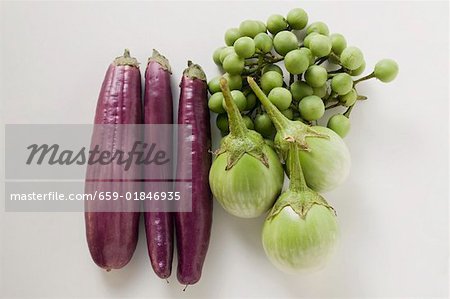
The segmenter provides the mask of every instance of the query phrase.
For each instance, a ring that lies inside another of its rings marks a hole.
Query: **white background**
[[[350,43],[363,49],[369,71],[379,59],[389,57],[399,61],[400,73],[396,81],[390,84],[372,81],[361,85],[360,91],[370,99],[358,105],[352,115],[352,130],[346,141],[352,153],[352,171],[347,183],[325,196],[338,212],[342,238],[338,252],[323,271],[300,276],[285,275],[273,267],[265,257],[260,240],[262,219],[242,220],[228,215],[215,203],[212,237],[201,281],[184,292],[173,274],[168,284],[154,275],[149,263],[142,226],[138,248],[130,264],[120,271],[103,272],[91,261],[85,241],[83,215],[79,213],[0,213],[1,243],[1,260],[0,297],[109,298],[236,298],[389,297],[446,297],[448,292],[448,88],[449,78],[448,3],[412,2],[302,2],[312,21],[321,20],[327,22],[332,32],[342,32]],[[265,19],[272,13],[285,14],[301,2],[266,2],[103,2],[1,3],[0,55],[2,123],[91,123],[103,75],[109,63],[127,47],[142,63],[142,72],[153,47],[169,57],[173,70],[174,100],[178,101],[178,82],[188,59],[201,64],[210,78],[219,73],[211,59],[212,51],[222,44],[224,30],[238,25],[243,19]],[[215,144],[219,138],[214,130]]]

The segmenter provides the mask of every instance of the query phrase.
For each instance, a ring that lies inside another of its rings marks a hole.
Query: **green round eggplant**
[[[264,224],[262,234],[262,241],[265,252],[271,263],[284,272],[291,273],[296,273],[320,269],[326,264],[330,256],[332,256],[339,238],[339,229],[336,217],[332,209],[326,206],[314,204],[303,219],[291,206],[286,206],[277,214],[271,218],[267,218]],[[283,200],[283,197],[291,196],[291,192],[286,192],[277,200]]]
[[[282,188],[284,177],[283,169],[278,156],[272,148],[268,145],[264,143],[262,151],[265,155],[267,159],[267,166],[263,164],[260,160],[249,154],[245,153],[231,169],[226,170],[229,156],[229,152],[225,152],[219,155],[215,160],[212,165],[209,176],[209,182],[213,194],[218,201],[227,212],[238,217],[245,218],[254,218],[263,214],[269,210],[280,193]]]

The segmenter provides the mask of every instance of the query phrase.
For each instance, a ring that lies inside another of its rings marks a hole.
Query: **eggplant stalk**
[[[309,210],[315,205],[321,205],[326,207],[334,212],[334,210],[321,195],[307,186],[300,160],[300,151],[303,151],[296,143],[292,142],[290,144],[290,149],[288,153],[288,160],[290,172],[290,181],[289,188],[285,193],[289,193],[289,196],[281,196],[282,200],[277,200],[268,217],[269,220],[277,215],[285,207],[289,206],[303,219],[305,219]]]
[[[243,121],[243,119],[239,111],[237,106],[234,102],[226,79],[221,77],[220,81],[220,85],[224,98],[226,111],[228,115],[229,121],[229,127],[231,135],[237,138],[244,138],[248,130]]]
[[[220,84],[225,101],[226,109],[229,119],[229,124],[230,134],[223,138],[220,148],[214,153],[218,156],[223,153],[229,152],[226,170],[231,169],[242,157],[246,153],[261,161],[266,167],[269,167],[268,161],[263,149],[265,144],[263,138],[257,132],[247,129],[238,108],[233,100],[226,78],[221,78]]]
[[[292,191],[297,192],[301,192],[305,191],[309,189],[306,183],[300,162],[299,149],[296,148],[295,144],[291,144],[290,156],[289,163],[289,168],[291,169],[290,184],[289,189]]]
[[[285,117],[267,97],[257,84],[252,77],[246,77],[251,88],[263,105],[269,116],[274,124],[278,134],[281,134],[281,141],[276,142],[276,146],[280,148],[284,159],[287,160],[288,142],[295,142],[300,146],[302,150],[309,151],[311,150],[306,140],[306,137],[330,138],[329,136],[318,132],[310,127],[299,121],[292,121]]]

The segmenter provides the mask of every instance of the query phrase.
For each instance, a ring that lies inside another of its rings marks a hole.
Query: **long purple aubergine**
[[[113,151],[118,148],[122,148],[123,143],[132,142],[135,136],[121,135],[122,130],[121,124],[142,124],[141,79],[137,60],[131,57],[126,49],[124,55],[116,58],[107,70],[98,99],[94,123],[98,125],[107,125],[109,126],[95,126],[91,144],[100,144],[101,148]],[[86,201],[85,223],[88,247],[93,260],[98,266],[107,270],[122,268],[129,262],[136,248],[138,237],[138,229],[140,212],[121,205],[119,212],[94,212],[101,202],[97,201]],[[113,191],[121,193],[133,184],[119,178],[124,178],[123,168],[112,164],[105,166],[97,164],[88,165],[85,190],[87,194],[92,194],[96,191]],[[106,127],[110,129],[102,129]]]
[[[209,185],[208,175],[211,164],[211,138],[209,114],[207,103],[207,87],[205,74],[200,66],[189,62],[188,67],[184,72],[182,77],[178,115],[178,124],[186,124],[192,126],[192,136],[185,136],[185,140],[179,140],[177,166],[177,181],[184,179],[188,173],[192,173],[192,185],[190,189],[192,193],[192,212],[176,212],[175,217],[178,260],[177,277],[180,283],[187,285],[195,284],[200,278],[209,243],[212,221],[212,197]],[[185,159],[186,155],[190,155],[191,159]],[[177,186],[177,190],[184,189]]]
[[[145,74],[144,113],[144,124],[173,124],[173,103],[170,80],[171,75],[171,71],[169,63],[167,59],[154,50],[151,58],[149,58]],[[171,273],[173,254],[173,240],[174,228],[173,213],[161,211],[161,212],[151,211],[150,201],[143,201],[146,206],[144,213],[148,252],[153,270],[159,277],[164,279],[169,277]],[[147,173],[152,171],[151,167],[145,167],[146,174],[144,178],[159,179],[162,181],[172,178],[172,162],[158,167],[157,172],[153,173]],[[145,132],[151,136],[146,136],[146,140],[157,138],[156,143],[169,142],[171,147],[171,139],[166,136],[159,138],[158,134],[166,134],[167,128],[159,132],[158,127],[147,126]],[[163,192],[172,190],[162,183],[157,183],[146,182],[144,186],[145,193],[152,192]],[[170,151],[166,151],[168,155]]]

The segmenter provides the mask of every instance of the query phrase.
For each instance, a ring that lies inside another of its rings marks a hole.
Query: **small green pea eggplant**
[[[342,138],[333,131],[327,128],[320,126],[315,126],[311,127],[300,121],[292,121],[287,118],[274,106],[252,78],[248,77],[249,85],[264,107],[268,115],[272,121],[277,131],[274,142],[276,150],[280,153],[287,165],[287,172],[289,176],[289,165],[288,156],[290,144],[293,142],[301,148],[300,159],[307,185],[312,189],[319,192],[332,190],[343,182],[347,177],[349,173],[351,161],[350,154],[346,145]]]
[[[291,149],[289,153],[289,162],[291,171],[290,188],[282,194],[275,204],[264,223],[262,234],[263,247],[270,261],[281,270],[288,273],[296,273],[314,270],[322,268],[334,251],[339,235],[339,231],[334,210],[318,193],[307,187],[300,164],[300,149]]]
[[[270,209],[281,191],[284,179],[284,172],[278,156],[274,150],[266,143],[260,134],[247,128],[237,107],[232,98],[226,79],[222,78],[220,83],[225,102],[229,120],[230,133],[222,139],[220,147],[216,152],[216,158],[212,165],[209,175],[209,183],[214,196],[227,212],[240,218],[253,218],[261,215]]]

